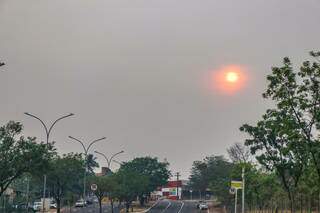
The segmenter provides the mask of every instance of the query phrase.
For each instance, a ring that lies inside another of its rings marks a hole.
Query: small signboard
[[[242,181],[231,181],[231,188],[238,189],[242,189]]]
[[[96,191],[98,187],[97,186],[96,184],[92,184],[91,187],[91,188],[92,191]]]
[[[234,195],[236,193],[236,189],[234,188],[230,188],[229,191],[230,194]]]

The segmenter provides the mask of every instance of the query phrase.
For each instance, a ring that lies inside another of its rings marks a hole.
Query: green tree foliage
[[[87,159],[87,170],[89,174],[90,175],[94,175],[94,169],[99,167],[99,165],[96,160],[97,159],[94,155],[90,154],[88,154]]]
[[[42,172],[48,166],[48,162],[52,154],[53,149],[51,145],[47,146],[43,143],[37,144],[35,138],[30,137],[26,138],[22,136],[18,137],[22,132],[23,126],[18,122],[11,121],[4,126],[0,128],[0,195],[2,195],[12,182],[20,177],[26,173],[38,174]]]
[[[267,77],[269,84],[267,89],[263,96],[264,98],[271,99],[274,101],[277,107],[277,111],[285,112],[295,127],[296,133],[289,132],[302,137],[303,141],[307,146],[307,151],[316,169],[318,176],[319,187],[320,185],[320,145],[319,141],[320,115],[320,64],[319,62],[320,52],[312,52],[309,54],[313,57],[313,61],[305,61],[300,68],[301,69],[295,70],[289,59],[284,57],[283,66],[279,67],[274,67],[272,70],[272,74]],[[284,123],[285,119],[278,122]]]
[[[309,199],[308,203],[311,205],[311,196],[320,192],[320,143],[319,139],[320,117],[320,52],[311,52],[312,61],[305,61],[299,69],[295,69],[288,57],[284,58],[282,67],[272,67],[272,73],[267,76],[268,86],[263,96],[266,99],[272,100],[275,104],[275,108],[267,110],[260,121],[255,125],[244,125],[239,129],[249,134],[250,138],[246,140],[246,145],[250,147],[252,153],[260,164],[271,173],[275,174],[281,181],[281,185],[285,190],[291,203],[290,208],[293,213],[297,204],[294,199],[299,197],[301,203],[300,205],[302,209],[302,194],[306,195]]]
[[[113,196],[117,197],[120,201],[124,201],[126,205],[126,211],[129,212],[129,209],[132,203],[137,197],[138,196],[140,196],[147,191],[150,186],[151,183],[150,176],[148,176],[131,169],[131,168],[126,167],[121,169],[114,175],[114,176],[118,186],[114,188],[117,189],[113,192]]]
[[[201,192],[205,192],[207,188],[210,188],[213,193],[220,198],[220,201],[224,201],[228,194],[228,190],[230,182],[230,176],[233,164],[229,162],[222,156],[211,156],[206,158],[202,161],[195,161],[191,170],[191,174],[189,179],[191,188]]]
[[[117,190],[118,192],[118,184],[115,179],[113,175],[110,176],[93,176],[89,178],[89,183],[92,184],[96,184],[97,186],[97,190],[93,192],[97,198],[99,202],[99,212],[102,213],[102,200],[103,198],[108,196],[111,201],[111,209],[113,213],[113,200],[116,193]]]
[[[165,185],[168,181],[169,178],[171,174],[168,168],[169,164],[166,162],[160,162],[157,158],[147,157],[139,157],[141,158],[136,158],[131,161],[127,162],[122,165],[121,166],[120,171],[125,170],[135,172],[143,175],[149,178],[149,182],[148,186],[145,189],[145,191],[141,191],[139,196],[141,205],[143,205],[145,200],[145,196],[147,196],[153,191],[157,189],[157,187]]]
[[[57,212],[60,213],[61,202],[64,197],[68,192],[79,193],[81,189],[82,184],[82,180],[84,171],[83,162],[84,161],[80,154],[69,153],[61,157],[56,155],[50,162],[49,167],[47,174],[47,180],[49,189],[57,204]]]

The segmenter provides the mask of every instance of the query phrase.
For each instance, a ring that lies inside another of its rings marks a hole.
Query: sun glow
[[[224,66],[216,70],[213,70],[211,75],[210,88],[216,92],[219,92],[225,94],[234,94],[242,89],[246,86],[247,79],[246,70],[243,66],[235,65],[227,65],[229,66]]]
[[[227,72],[226,75],[226,81],[231,82],[229,83],[234,83],[238,81],[239,78],[238,73],[234,72]]]

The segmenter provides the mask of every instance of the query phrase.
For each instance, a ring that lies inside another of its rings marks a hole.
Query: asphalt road
[[[178,201],[168,200],[164,199],[166,200],[161,200],[159,201],[152,207],[146,212],[149,213],[208,213],[208,211],[201,211],[196,208],[196,202],[184,201]],[[74,213],[98,213],[99,211],[99,206],[96,204],[92,205],[90,205],[86,207],[82,208],[72,208],[71,212]],[[105,205],[104,204],[102,213],[111,213],[111,206],[109,205]],[[116,204],[114,208],[114,213],[119,213],[119,209]]]
[[[179,201],[166,200],[162,200],[158,202],[146,213],[199,213],[201,212],[206,213],[209,211],[201,211],[196,208],[196,204],[195,202]]]
[[[94,205],[89,205],[86,207],[73,207],[71,211],[73,213],[99,213],[99,205],[97,204],[92,204]],[[111,213],[111,206],[109,205],[103,205],[102,207],[103,211],[101,212],[106,213]],[[117,204],[114,208],[114,213],[118,213],[120,212],[118,206],[117,208]]]

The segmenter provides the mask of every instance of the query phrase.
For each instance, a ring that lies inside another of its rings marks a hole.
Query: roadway
[[[176,201],[165,199],[164,200],[160,200],[154,204],[151,208],[144,212],[149,213],[207,213],[210,211],[201,211],[196,208],[196,202],[186,201]],[[97,213],[99,212],[99,208],[97,204],[93,204],[83,208],[72,208],[71,212],[74,213]],[[111,206],[109,205],[103,205],[103,213],[111,213]],[[116,204],[114,208],[114,213],[120,213],[119,209]]]
[[[161,200],[159,201],[152,207],[146,212],[149,213],[197,213],[202,212],[196,208],[196,204],[195,202],[185,201],[176,201],[170,200],[164,199],[166,200]],[[207,213],[209,211],[202,211],[203,213]]]

